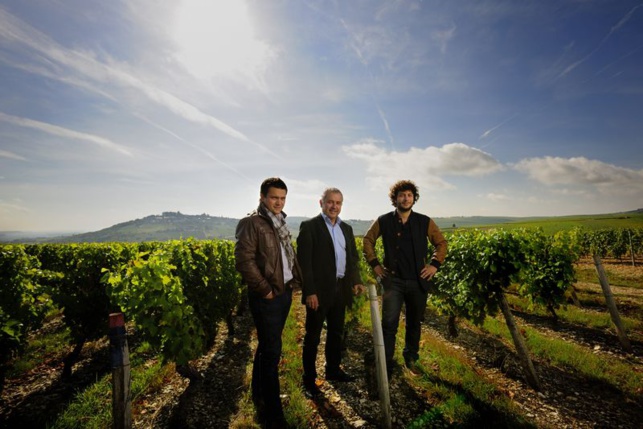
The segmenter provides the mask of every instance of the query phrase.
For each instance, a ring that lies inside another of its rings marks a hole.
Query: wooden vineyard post
[[[628,229],[629,245],[630,249],[631,261],[633,267],[636,266],[635,261],[634,248],[633,248],[631,232]]]
[[[502,313],[503,313],[508,328],[511,334],[515,346],[529,385],[534,389],[538,391],[543,390],[526,346],[520,332],[519,332],[514,320],[504,293],[500,293],[500,297],[499,299]]]
[[[130,384],[131,380],[130,373],[130,364],[128,347],[123,313],[113,313],[109,315],[109,326],[110,348],[112,371],[112,407],[113,429],[132,429],[131,403]]]
[[[612,321],[615,325],[618,337],[624,349],[628,352],[632,353],[633,351],[632,347],[628,339],[621,321],[619,313],[615,303],[607,277],[599,255],[594,254],[593,257],[601,286]]]
[[[374,284],[369,284],[369,296],[371,311],[371,319],[373,330],[373,339],[375,356],[376,374],[380,399],[381,415],[381,427],[388,429],[392,428],[391,410],[389,389],[388,378],[386,368],[386,363],[385,352],[382,328],[380,321],[378,296],[376,288]]]

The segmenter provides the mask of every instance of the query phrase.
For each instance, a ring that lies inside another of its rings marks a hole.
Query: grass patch
[[[46,335],[36,335],[29,340],[23,353],[14,360],[7,371],[7,378],[15,378],[32,370],[37,367],[51,363],[55,365],[59,363],[68,351],[70,340],[70,330],[66,327],[62,327]]]
[[[107,429],[112,427],[112,377],[109,373],[100,379],[76,396],[67,407],[48,428],[55,429],[73,429],[81,427],[91,429]],[[142,362],[134,356],[132,360],[131,381],[132,409],[136,410],[136,399],[145,393],[153,393],[161,389],[164,384],[164,379],[175,371],[174,364],[162,365],[158,359],[151,360]]]
[[[284,412],[288,423],[295,427],[300,428],[308,427],[312,415],[312,411],[308,403],[308,399],[304,396],[301,385],[303,372],[302,355],[303,334],[304,328],[304,321],[297,316],[297,307],[301,305],[298,300],[294,300],[291,309],[291,313],[288,318],[282,336],[282,358],[281,367],[281,392],[287,396],[287,404],[284,402]]]
[[[253,360],[251,358],[246,365],[246,374],[244,380],[244,391],[238,403],[238,410],[231,420],[230,429],[258,429],[260,428],[259,424],[255,421],[255,415],[254,404],[252,403],[250,386],[252,375]]]
[[[643,285],[641,281],[640,267],[638,272],[625,264],[619,265],[608,264],[602,263],[609,281],[610,286],[628,287],[636,289],[642,289]],[[593,265],[584,264],[582,265],[576,265],[575,270],[577,281],[591,283],[599,284],[598,273]]]
[[[527,346],[532,354],[553,365],[559,365],[577,372],[587,377],[602,381],[628,394],[637,395],[641,385],[643,385],[643,374],[636,373],[631,365],[613,358],[594,354],[585,347],[556,338],[549,337],[530,327],[522,326],[521,330],[525,332]],[[504,320],[489,317],[485,321],[483,328],[490,333],[504,339],[514,345]]]
[[[419,366],[422,376],[416,377],[404,370],[405,381],[423,394],[426,401],[431,405],[431,409],[419,416],[410,424],[409,428],[440,427],[450,426],[464,428],[472,428],[479,427],[481,421],[489,423],[490,427],[523,428],[534,427],[521,415],[520,411],[505,394],[499,391],[495,385],[481,374],[463,352],[457,350],[437,337],[423,333],[421,340]],[[404,345],[405,326],[402,317],[396,339],[395,358],[400,365],[403,361],[401,356]],[[358,319],[364,329],[371,330],[370,305],[364,305],[361,309]]]
[[[559,319],[568,323],[588,328],[599,330],[613,330],[614,326],[603,299],[602,307],[606,310],[603,312],[588,311],[572,305],[566,305],[556,310]],[[507,300],[512,307],[526,313],[532,314],[553,320],[551,313],[543,305],[537,305],[530,307],[528,302],[515,295],[506,294]],[[643,342],[643,321],[621,315],[621,320],[628,335],[632,338]]]

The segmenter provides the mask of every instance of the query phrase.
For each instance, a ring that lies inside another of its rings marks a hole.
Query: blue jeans
[[[406,325],[405,345],[403,355],[405,360],[416,361],[419,357],[419,343],[421,332],[421,321],[425,310],[428,293],[422,290],[418,281],[401,279],[393,277],[385,282],[382,304],[382,326],[387,367],[390,371],[393,360],[395,345],[395,340],[398,328],[402,305],[406,307],[405,319]]]
[[[280,396],[280,388],[278,370],[282,349],[282,333],[292,302],[292,290],[287,288],[286,292],[269,300],[260,297],[251,292],[249,294],[249,305],[257,332],[258,344],[254,357],[251,387],[253,400],[263,403],[267,421],[272,422],[283,420],[284,416]]]

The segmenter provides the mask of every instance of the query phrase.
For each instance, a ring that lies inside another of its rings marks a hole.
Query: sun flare
[[[180,4],[172,35],[177,47],[176,58],[195,76],[202,79],[217,77],[251,79],[256,85],[261,82],[263,72],[273,54],[269,45],[256,38],[252,22],[249,18],[246,3],[241,0],[183,0]]]

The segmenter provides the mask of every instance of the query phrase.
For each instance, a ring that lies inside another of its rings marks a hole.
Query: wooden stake
[[[604,268],[599,255],[594,254],[593,257],[599,279],[606,301],[607,306],[616,329],[619,339],[625,351],[632,353],[633,349],[628,339],[621,321],[619,313],[614,299],[611,290]]]
[[[373,330],[373,339],[375,356],[376,374],[380,399],[381,415],[381,427],[388,429],[392,428],[390,397],[384,345],[383,334],[380,320],[378,296],[376,288],[374,284],[369,284],[369,297],[371,309],[371,319]]]
[[[542,387],[529,354],[528,350],[514,320],[504,293],[501,292],[499,299],[502,312],[504,316],[508,328],[512,336],[516,350],[520,360],[528,382],[533,389],[537,391],[541,391]]]
[[[112,374],[112,405],[113,429],[132,429],[132,424],[130,382],[131,384],[129,353],[123,313],[113,313],[109,315],[109,328]]]

